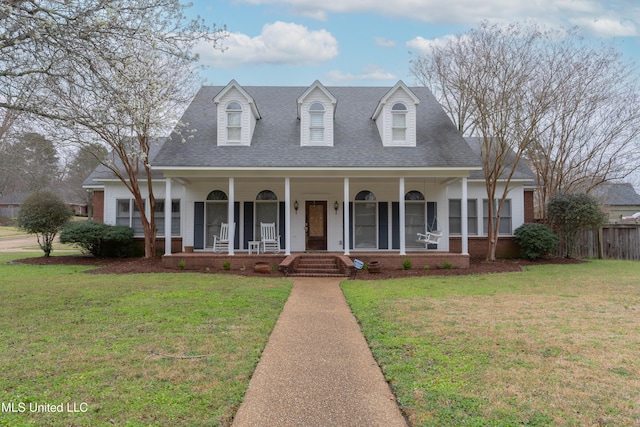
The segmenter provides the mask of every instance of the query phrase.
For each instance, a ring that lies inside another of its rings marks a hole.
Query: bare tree
[[[29,112],[65,128],[65,137],[84,147],[98,138],[111,152],[111,157],[104,162],[131,192],[141,213],[145,240],[145,257],[155,256],[155,227],[153,215],[155,204],[149,160],[152,141],[166,133],[195,91],[198,79],[194,63],[196,58],[191,49],[195,43],[205,39],[218,49],[226,30],[206,25],[202,20],[189,20],[184,15],[185,6],[176,0],[16,0],[0,6],[0,24],[8,30],[0,38],[0,80],[19,88],[27,76],[37,75],[42,81],[30,103],[12,103],[0,98],[0,108]],[[143,196],[144,187],[147,191],[151,215],[146,216]]]
[[[433,47],[431,54],[412,61],[412,74],[424,84],[430,86],[461,131],[478,134],[488,201],[488,231],[489,245],[486,260],[494,260],[498,241],[500,216],[509,191],[509,186],[518,164],[525,155],[532,140],[536,139],[544,114],[553,98],[555,64],[547,54],[547,45],[556,35],[533,24],[491,25],[485,22],[479,28],[471,30],[459,37],[450,39],[442,45]]]
[[[567,37],[557,43],[556,54],[560,60],[556,74],[562,83],[556,89],[556,96],[541,124],[540,132],[529,148],[527,155],[531,165],[536,173],[539,184],[536,203],[543,219],[546,212],[545,206],[554,194],[579,191],[588,192],[604,182],[626,179],[640,168],[640,93],[630,67],[622,61],[621,54],[610,46],[594,47],[586,45],[577,37]]]

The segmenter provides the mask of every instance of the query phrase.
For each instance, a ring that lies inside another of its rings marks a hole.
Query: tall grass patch
[[[446,426],[475,425],[508,426],[517,425],[560,426],[596,425],[603,426],[638,426],[640,417],[640,262],[594,261],[577,265],[552,265],[531,267],[522,273],[445,277],[435,277],[382,281],[348,281],[343,284],[343,289],[374,354],[411,424],[417,426]]]
[[[229,425],[242,399],[252,373],[292,286],[285,280],[183,273],[179,274],[95,275],[82,274],[85,267],[8,265],[3,256],[0,260],[0,402],[26,405],[26,411],[0,412],[0,425],[139,425],[208,426]],[[64,403],[64,412],[29,412],[29,405]]]

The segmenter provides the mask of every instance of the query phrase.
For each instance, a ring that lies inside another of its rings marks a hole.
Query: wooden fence
[[[598,258],[609,259],[632,260],[640,261],[640,225],[616,225],[613,224],[602,227],[599,231],[585,231],[580,234],[573,252],[573,258]],[[566,247],[562,241],[559,246],[558,255],[563,256],[566,254]]]

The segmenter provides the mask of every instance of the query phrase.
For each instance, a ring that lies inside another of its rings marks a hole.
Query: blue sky
[[[317,79],[326,85],[350,85],[391,86],[401,79],[408,84],[415,83],[409,73],[409,61],[429,44],[476,26],[483,20],[494,22],[512,22],[530,19],[549,26],[578,26],[588,39],[613,41],[629,61],[640,63],[640,1],[633,0],[317,0],[194,0],[189,13],[200,15],[208,22],[226,26],[231,35],[224,41],[226,51],[221,53],[205,47],[200,48],[201,62],[208,68],[204,73],[207,84],[224,85],[234,78],[242,85],[294,85],[307,86]]]

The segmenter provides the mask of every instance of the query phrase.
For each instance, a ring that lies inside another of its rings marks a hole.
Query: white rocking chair
[[[269,252],[278,253],[281,251],[280,244],[280,236],[276,234],[276,230],[275,223],[260,223],[261,235],[261,240],[260,242],[262,247],[263,253]]]
[[[437,245],[439,241],[443,234],[443,230],[436,230],[425,233],[417,233],[417,237],[416,241],[423,244],[427,245],[429,244],[433,244]]]
[[[213,248],[214,252],[219,253],[226,251],[228,251],[229,247],[229,223],[221,223],[219,235],[213,235]],[[235,223],[233,223],[233,227],[235,228]]]

